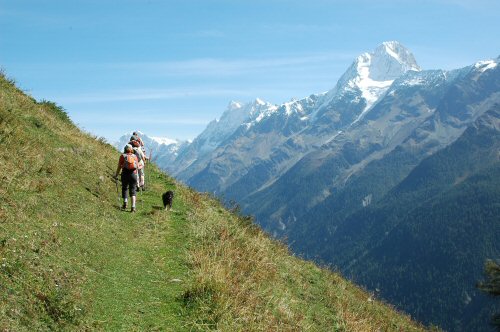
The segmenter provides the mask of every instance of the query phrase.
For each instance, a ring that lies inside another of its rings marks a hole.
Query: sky
[[[75,123],[88,132],[113,142],[126,133],[139,130],[149,135],[185,140],[195,138],[210,121],[220,116],[232,100],[246,102],[259,98],[277,104],[329,90],[359,54],[371,51],[384,41],[397,40],[410,49],[422,69],[453,69],[500,56],[500,0],[311,0],[307,1],[285,0],[43,0],[0,0],[0,67],[8,77],[16,80],[17,86],[39,100],[50,100],[63,107]]]

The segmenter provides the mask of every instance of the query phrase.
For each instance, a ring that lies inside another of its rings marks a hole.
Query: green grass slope
[[[0,76],[0,144],[4,149],[0,163],[2,184],[0,188],[0,331],[92,330],[129,331],[199,331],[211,330],[228,331],[419,331],[423,328],[339,276],[290,255],[286,247],[270,239],[249,220],[223,208],[217,200],[184,187],[152,165],[147,168],[149,190],[138,195],[138,214],[119,211],[120,200],[116,185],[112,178],[119,154],[109,145],[80,131],[54,103],[38,102],[17,89],[13,83]],[[175,190],[174,210],[167,213],[161,207],[161,193],[168,189]]]

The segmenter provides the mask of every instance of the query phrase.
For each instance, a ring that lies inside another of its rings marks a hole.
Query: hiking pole
[[[150,154],[149,163],[152,164],[153,162],[153,149],[150,150]],[[149,184],[150,179],[149,172],[145,175],[145,178],[147,179],[145,179],[148,184]]]
[[[118,202],[118,207],[120,210],[120,205],[121,201],[120,200],[120,196],[118,182],[118,177],[114,177],[116,187]]]
[[[141,209],[143,212],[144,208],[143,210],[144,203],[143,190],[139,190],[141,199]]]
[[[141,205],[141,210],[143,210],[143,196],[140,184],[140,170],[138,169],[135,171],[137,172],[136,177],[137,178],[136,185],[136,204],[138,205],[140,199]]]
[[[151,161],[152,149],[150,149],[150,154],[148,159],[147,157],[147,153],[144,155],[146,156],[144,164],[143,179],[143,189],[147,188],[146,187],[146,184],[147,182],[149,187],[149,179],[148,175],[145,170],[146,164],[149,164]]]

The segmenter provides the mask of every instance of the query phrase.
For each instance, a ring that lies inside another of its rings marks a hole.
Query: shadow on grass
[[[152,210],[148,212],[144,212],[145,216],[146,215],[152,216],[162,212],[165,209],[161,206],[155,205],[156,206],[152,206]]]

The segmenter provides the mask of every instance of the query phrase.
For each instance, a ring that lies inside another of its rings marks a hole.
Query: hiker
[[[138,146],[132,142],[137,141],[139,144],[140,149],[142,152],[142,165],[139,171],[139,186],[143,192],[145,189],[145,166],[146,162],[150,159],[147,156],[145,146],[143,141],[139,135],[139,131],[134,131],[131,137],[130,136],[130,140],[129,144],[133,144],[134,148]]]
[[[144,191],[144,172],[145,160],[145,156],[140,146],[140,143],[136,140],[132,141],[128,143],[133,147],[134,153],[137,157],[139,162],[138,163],[138,174],[137,183],[138,189]]]
[[[139,135],[139,131],[134,131],[130,139],[130,141],[138,141],[140,145],[140,147],[143,153],[147,160],[146,153],[146,152],[143,140],[141,138]]]
[[[115,179],[117,179],[121,170],[122,193],[123,203],[122,210],[126,210],[128,205],[127,188],[130,195],[132,202],[131,212],[136,212],[136,200],[137,180],[138,166],[139,162],[137,157],[134,153],[133,147],[131,145],[127,144],[124,149],[124,153],[120,155],[117,170],[116,169]]]

